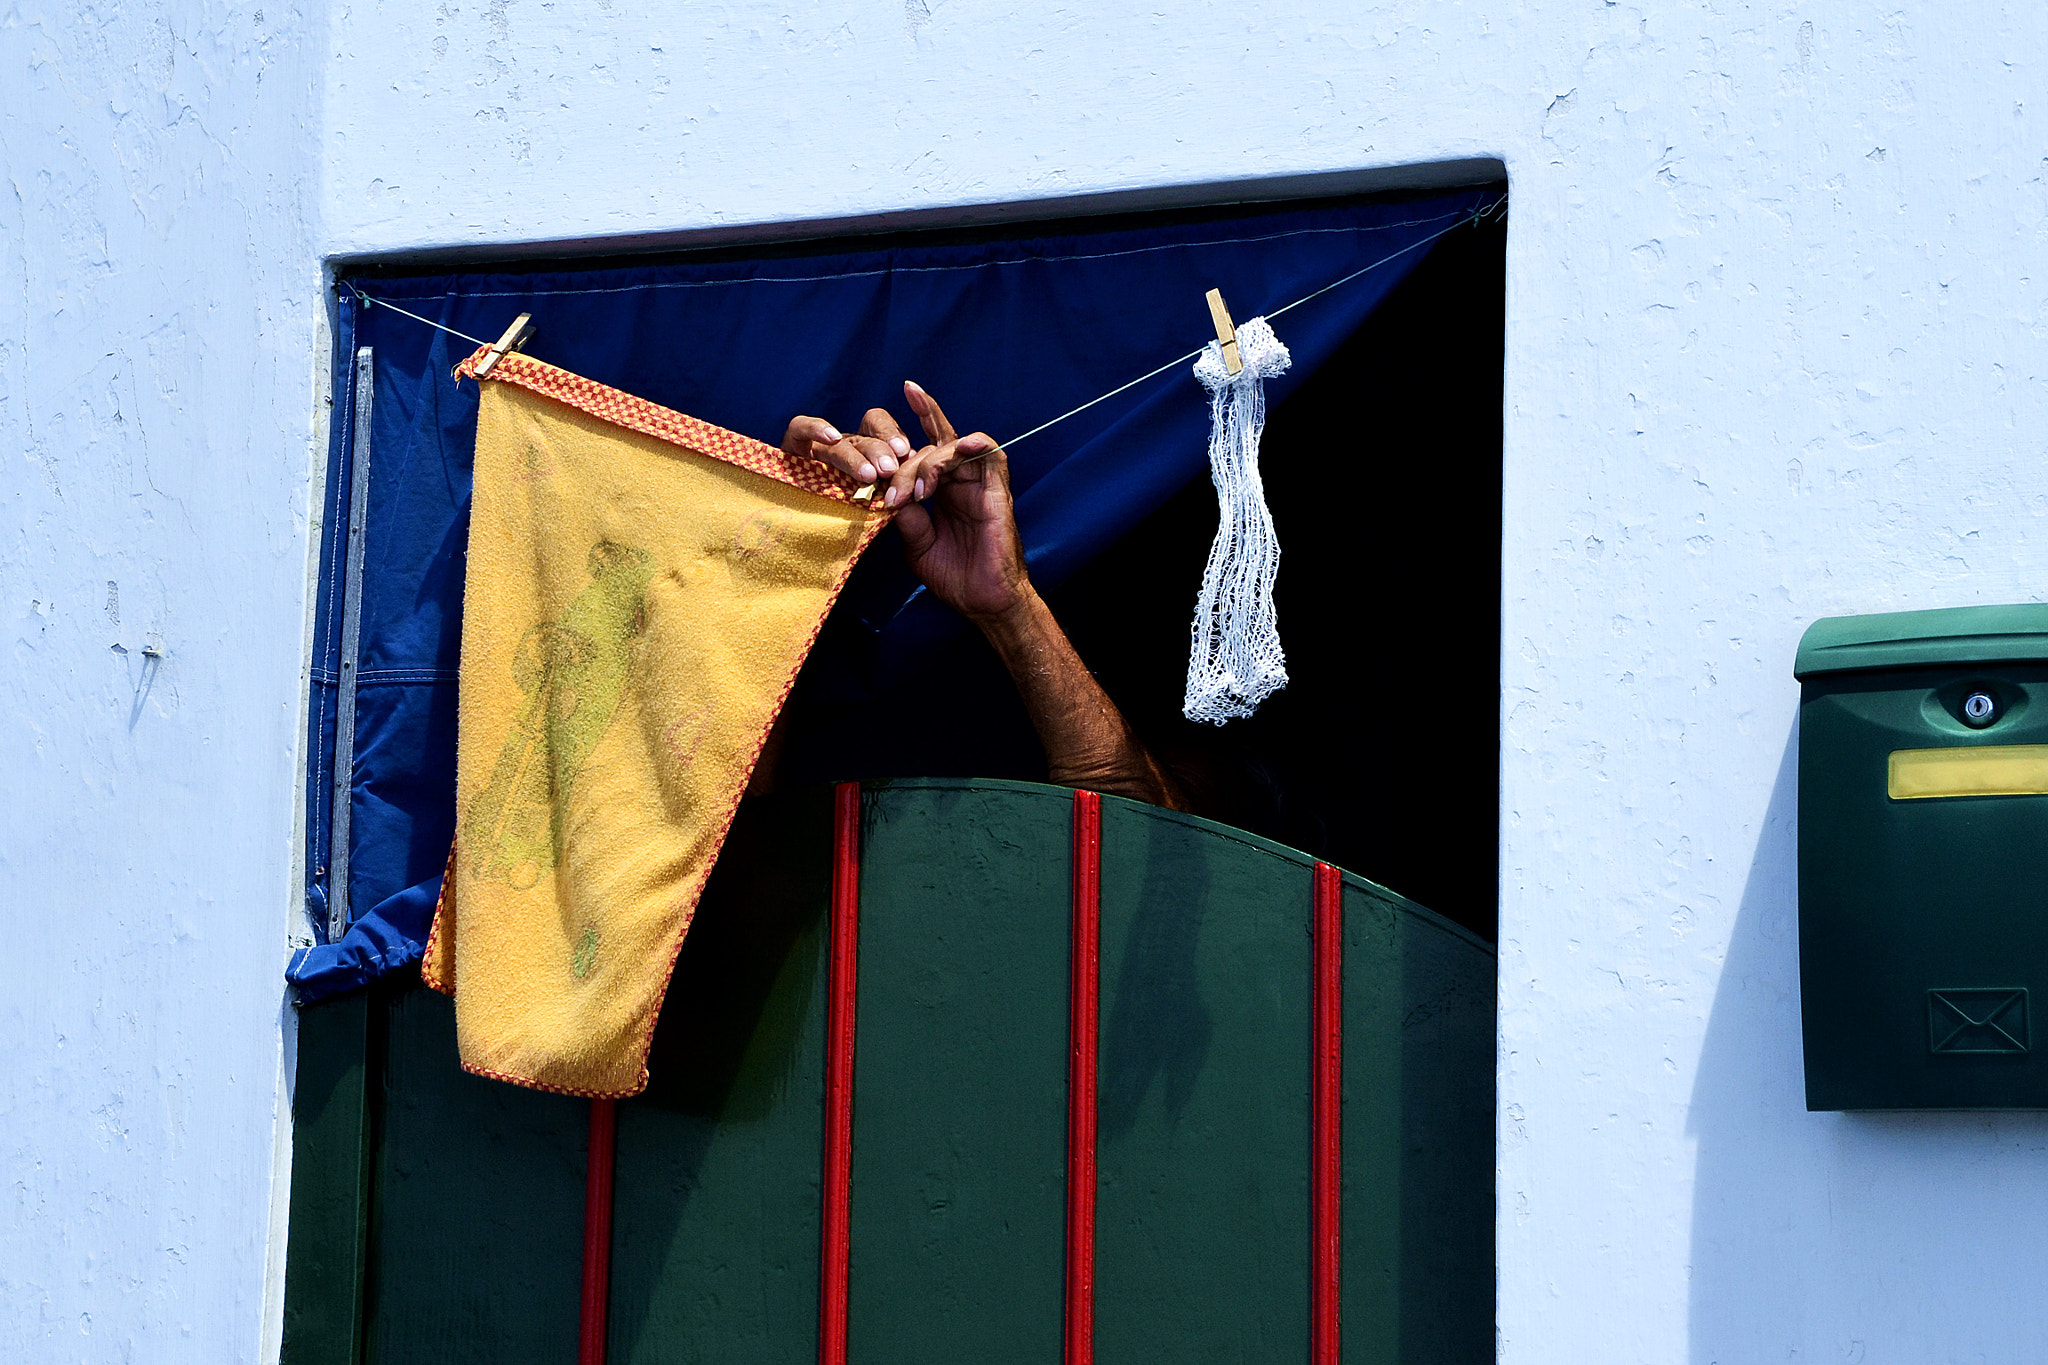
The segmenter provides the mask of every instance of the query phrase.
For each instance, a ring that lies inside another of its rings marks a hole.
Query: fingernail
[[[915,496],[917,500],[923,500],[926,495],[926,484],[924,479],[920,478],[915,481]]]
[[[908,440],[901,436],[891,437],[889,443],[891,447],[899,457],[906,456],[910,453],[910,446]]]
[[[885,495],[885,506],[894,508],[901,500],[901,490],[892,486]]]
[[[887,454],[878,456],[879,467],[884,474],[893,474],[898,468],[897,462]]]
[[[835,428],[828,424],[824,430],[824,436],[828,443],[835,444],[844,439],[841,433]]]
[[[865,482],[873,482],[878,475],[874,465],[863,463],[860,468],[860,477]]]

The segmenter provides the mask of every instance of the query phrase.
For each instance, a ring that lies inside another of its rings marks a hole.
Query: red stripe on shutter
[[[859,896],[860,784],[846,781],[835,788],[833,881],[831,899],[829,991],[820,1296],[820,1365],[846,1365],[848,1304],[851,1144]]]
[[[1077,790],[1074,794],[1070,1046],[1065,1334],[1065,1365],[1093,1365],[1093,1338],[1099,986],[1101,805],[1099,794]]]
[[[1312,1360],[1315,1365],[1336,1365],[1339,1359],[1340,1161],[1342,930],[1342,883],[1339,869],[1319,861],[1314,868],[1313,917],[1314,1028],[1312,1094]]]
[[[604,1365],[607,1344],[606,1333],[616,1137],[616,1100],[596,1097],[590,1101],[587,1156],[585,1226],[578,1365]]]

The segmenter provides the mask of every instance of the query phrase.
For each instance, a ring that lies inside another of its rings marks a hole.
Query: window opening
[[[939,1358],[957,1358],[963,1329],[996,1357],[1058,1328],[1058,1198],[1067,1020],[1056,1001],[1069,966],[1066,794],[989,779],[1042,777],[1044,760],[1011,681],[973,631],[934,628],[918,661],[947,680],[936,741],[891,744],[835,686],[874,664],[875,640],[913,611],[894,546],[876,546],[867,590],[844,599],[789,709],[779,792],[751,799],[685,947],[655,1041],[652,1088],[618,1110],[619,1189],[607,1336],[621,1360],[659,1341],[728,1351],[808,1348],[816,1286],[799,1269],[817,1255],[820,1072],[829,963],[821,888],[831,885],[825,779],[869,778],[861,953],[880,983],[861,1004],[861,1105],[854,1110],[852,1243],[866,1249],[853,1317],[890,1358],[913,1359],[946,1313]],[[1094,1329],[1107,1354],[1213,1354],[1252,1318],[1307,1350],[1309,1209],[1244,1191],[1308,1186],[1309,885],[1316,928],[1371,947],[1342,957],[1345,1005],[1317,1039],[1358,1049],[1327,1083],[1343,1087],[1342,1180],[1386,1204],[1317,1214],[1344,1222],[1343,1351],[1395,1359],[1425,1340],[1474,1361],[1491,1348],[1492,955],[1474,936],[1303,857],[1141,805],[1100,802],[1100,1193]],[[1277,604],[1293,682],[1251,718],[1219,729],[1180,719],[1191,608],[1216,520],[1215,493],[1197,469],[1041,585],[1061,626],[1124,714],[1194,790],[1203,814],[1349,868],[1491,938],[1496,908],[1503,220],[1449,232],[1272,407],[1262,458],[1282,552]],[[401,985],[313,1007],[302,1030],[286,1346],[409,1360],[459,1337],[480,1358],[571,1348],[587,1105],[461,1075],[446,1001]],[[376,464],[333,469],[341,504],[359,474],[371,489],[359,536],[406,550],[368,566],[360,709],[372,771],[339,785],[386,833],[356,877],[384,965],[406,966],[402,915],[430,910],[451,783],[424,767],[375,770],[397,748],[451,735],[467,472],[458,459],[475,409],[446,380],[466,346],[377,334]],[[549,288],[590,265],[540,262],[462,277],[444,300],[407,292],[404,272],[365,272],[442,323],[496,336],[522,287]],[[340,612],[323,598],[314,673],[322,752],[333,754]],[[838,245],[690,256],[755,269],[848,249]],[[957,1209],[928,1206],[933,1135],[954,1156]],[[590,376],[690,410],[658,373]],[[1149,225],[1236,223],[1288,209],[1144,215]],[[892,251],[1008,240],[981,230],[898,239]],[[971,391],[945,387],[951,414],[1001,435],[1020,428],[977,415]],[[1318,1299],[1319,1350],[1338,1351],[1335,1303]],[[762,437],[808,399],[751,422],[703,414]],[[821,384],[874,360],[851,349],[817,372]],[[1032,237],[1110,230],[1098,223],[1035,225]],[[1097,393],[1129,371],[1080,377],[1076,394]],[[829,398],[813,408],[838,423],[858,416]],[[1410,1028],[1412,1000],[1435,1002],[1423,1028]],[[1144,1204],[1157,1190],[1205,1194]],[[965,800],[989,819],[954,819]]]

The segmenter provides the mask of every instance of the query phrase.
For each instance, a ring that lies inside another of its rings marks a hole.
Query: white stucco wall
[[[668,236],[1494,156],[1512,177],[1507,363],[1499,1327],[1508,1362],[2019,1361],[2048,1339],[2048,1117],[1807,1115],[1800,1098],[1793,882],[1795,639],[1819,614],[2035,598],[2048,588],[2048,11],[2037,5],[1470,4],[1045,6],[906,0],[812,9],[613,0],[360,1],[260,18],[187,1],[77,15],[23,0],[0,23],[0,152],[12,192],[0,215],[0,426],[9,441],[0,579],[10,665],[0,679],[0,891],[7,916],[0,1095],[10,1221],[0,1241],[1,1355],[36,1359],[248,1359],[263,1332],[282,912],[287,903],[319,258],[527,241]]]
[[[253,5],[18,2],[0,9],[0,1360],[11,1362],[221,1362],[257,1360],[277,1318],[265,1295],[284,1030],[279,975],[290,890],[308,511],[321,279],[315,231],[317,126],[307,19],[290,0]]]

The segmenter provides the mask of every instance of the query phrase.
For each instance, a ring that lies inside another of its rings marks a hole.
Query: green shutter
[[[373,1159],[372,1248],[367,1301],[367,1365],[494,1365],[515,1360],[568,1361],[576,1356],[588,1102],[469,1075],[459,1069],[452,1001],[432,991],[416,987],[395,997],[390,1008],[379,1138]]]
[[[1359,877],[1345,876],[1342,1153],[1342,1359],[1356,1365],[1478,1365],[1494,1358],[1494,1268],[1495,956],[1492,948],[1462,928]]]
[[[1054,1363],[1061,1358],[1073,793],[1024,783],[920,780],[870,786],[865,796],[855,1068],[849,1340],[854,1365]],[[1104,1365],[1184,1359],[1300,1364],[1308,1359],[1312,860],[1228,827],[1114,798],[1103,800],[1095,1356]],[[609,1336],[612,1364],[808,1365],[816,1359],[831,822],[828,790],[748,803],[713,877],[669,990],[645,1096],[620,1103]],[[462,1074],[449,1001],[417,988],[323,1003],[301,1013],[285,1345],[287,1365],[401,1365],[575,1358],[588,1104]],[[1342,1353],[1345,1362],[1476,1363],[1492,1358],[1494,961],[1490,947],[1420,907],[1349,875],[1343,892]]]
[[[1219,825],[1135,802],[1103,802],[1102,963],[1096,1333],[1098,1365],[1137,1365],[1165,1359],[1300,1364],[1309,1360],[1311,884],[1309,859]]]
[[[862,861],[853,1144],[848,1342],[851,1361],[891,1365],[1045,1365],[1059,1360],[1063,1275],[1071,792],[1016,783],[900,782],[868,790]]]
[[[362,1357],[362,1287],[367,1239],[370,1100],[368,1092],[370,996],[360,993],[305,1008],[298,1017],[298,1055],[293,1102],[293,1155],[282,1354],[283,1365],[358,1365]]]
[[[619,1102],[609,1320],[610,1365],[816,1365],[827,962],[826,919],[831,863],[830,791],[818,790],[749,803],[736,823],[678,960],[650,1058],[650,1087],[641,1097]]]

